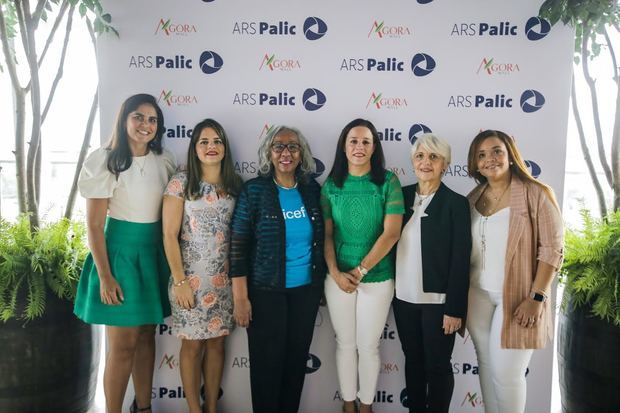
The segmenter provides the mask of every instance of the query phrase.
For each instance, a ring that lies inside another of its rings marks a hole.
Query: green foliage
[[[592,59],[599,55],[601,50],[605,46],[597,41],[597,34],[603,34],[606,27],[620,24],[620,7],[616,0],[546,0],[541,6],[539,10],[539,16],[548,19],[552,26],[559,21],[570,25],[576,29],[575,38],[575,54],[580,55],[584,35],[590,38],[591,46],[587,52],[588,57]],[[576,63],[579,63],[579,58],[576,56]]]
[[[12,318],[31,320],[42,315],[45,310],[46,289],[48,289],[60,298],[74,300],[80,274],[87,252],[85,245],[86,232],[83,224],[64,219],[44,226],[31,234],[28,216],[22,215],[14,224],[0,218],[0,320],[5,321]],[[19,301],[26,297],[22,309]]]
[[[568,230],[565,239],[565,255],[564,262],[560,275],[560,279],[565,285],[564,305],[570,297],[578,307],[587,304],[592,306],[592,312],[600,318],[620,327],[620,211],[615,211],[602,220],[594,219],[587,210],[583,209],[581,213],[584,225],[582,230]]]

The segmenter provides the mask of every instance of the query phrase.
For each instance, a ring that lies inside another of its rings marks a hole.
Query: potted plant
[[[80,273],[87,251],[85,244],[85,229],[83,225],[66,219],[43,225],[34,233],[30,231],[30,223],[27,216],[23,215],[13,224],[0,219],[0,349],[0,412],[86,412],[92,404],[95,392],[99,353],[99,331],[77,319],[72,313],[74,297]]]
[[[620,403],[620,376],[617,371],[620,367],[620,293],[620,211],[611,212],[605,219],[594,219],[586,209],[581,211],[584,227],[580,230],[567,230],[565,244],[565,258],[560,277],[564,287],[564,294],[558,327],[558,359],[563,411],[570,412],[616,411]]]

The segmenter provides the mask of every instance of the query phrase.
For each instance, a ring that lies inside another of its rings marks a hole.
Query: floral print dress
[[[172,329],[175,335],[184,339],[201,340],[228,335],[234,326],[231,282],[228,276],[229,267],[228,256],[230,245],[230,224],[236,200],[230,195],[219,196],[215,186],[201,181],[201,196],[194,200],[184,199],[184,194],[187,183],[187,174],[183,171],[173,176],[163,194],[180,198],[184,200],[184,211],[179,240],[184,270],[190,286],[194,292],[195,306],[188,311],[177,304],[174,295],[173,279],[170,277],[169,294],[173,320]]]

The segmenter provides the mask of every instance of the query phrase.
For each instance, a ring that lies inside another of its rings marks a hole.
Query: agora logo
[[[275,126],[276,125],[270,125],[266,123],[265,123],[261,131],[258,139],[259,141],[263,139]]]
[[[378,93],[372,92],[366,106],[366,110],[370,107],[374,107],[377,109],[397,109],[408,106],[406,98],[392,97],[384,97],[382,93]]]
[[[501,75],[507,75],[516,72],[520,71],[519,65],[516,63],[499,63],[494,60],[494,58],[489,58],[484,57],[481,62],[476,73],[478,74],[483,73],[487,73],[488,75],[492,75],[496,74]]]
[[[181,105],[183,106],[193,104],[197,104],[198,100],[196,96],[190,95],[178,95],[174,94],[172,90],[166,91],[168,90],[162,90],[158,98],[158,103],[164,102],[168,106],[176,106]]]
[[[389,38],[399,38],[403,36],[409,36],[413,33],[409,27],[400,25],[392,26],[386,25],[384,21],[379,22],[375,20],[372,25],[367,37],[370,38],[374,35],[381,39],[388,37]]]
[[[156,28],[155,35],[162,33],[167,36],[176,35],[181,35],[185,36],[191,33],[197,33],[197,29],[195,25],[191,24],[183,23],[173,23],[170,18],[166,20],[160,19]]]
[[[289,71],[298,69],[302,69],[299,60],[293,59],[277,59],[275,54],[270,55],[266,53],[263,58],[260,65],[259,70],[263,70],[263,68],[267,68],[271,71],[277,70],[284,71]]]

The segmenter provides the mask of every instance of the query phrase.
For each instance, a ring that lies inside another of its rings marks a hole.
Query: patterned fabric
[[[344,182],[342,188],[338,188],[331,178],[327,179],[321,191],[321,203],[324,219],[332,219],[334,224],[334,243],[338,267],[342,271],[348,271],[357,266],[372,247],[383,231],[383,223],[386,214],[404,214],[403,196],[399,179],[391,172],[387,170],[384,184],[380,186],[375,185],[370,179],[370,174],[358,177],[349,175]],[[389,253],[363,277],[362,282],[379,282],[394,278],[394,253]]]
[[[174,298],[173,278],[170,278],[169,295],[173,319],[173,331],[179,338],[199,340],[228,335],[234,326],[232,315],[232,288],[228,273],[229,268],[228,259],[230,244],[230,224],[236,199],[229,195],[219,196],[214,185],[201,182],[201,197],[194,200],[184,199],[184,211],[179,240],[184,270],[185,274],[194,293],[195,307],[189,310],[179,307]],[[172,177],[163,195],[183,198],[188,176],[184,171]]]

